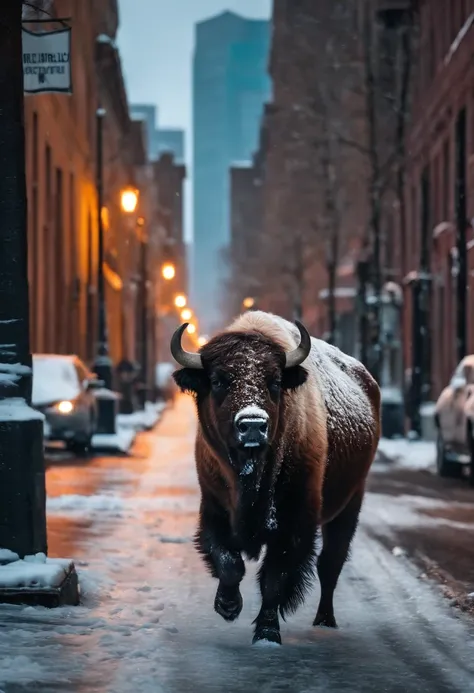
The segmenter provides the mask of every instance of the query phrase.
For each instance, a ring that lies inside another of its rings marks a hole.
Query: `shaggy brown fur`
[[[239,586],[245,571],[242,554],[257,560],[264,545],[268,549],[259,575],[262,597],[262,608],[256,620],[254,641],[266,639],[281,643],[277,611],[283,616],[297,608],[313,580],[316,528],[323,526],[323,549],[317,561],[322,596],[314,624],[334,626],[333,593],[354,534],[363,497],[365,480],[374,456],[380,433],[380,398],[378,386],[362,365],[324,342],[313,339],[310,355],[301,366],[285,370],[285,355],[299,344],[299,332],[294,325],[268,313],[250,312],[240,317],[224,332],[214,338],[201,350],[203,370],[183,369],[174,374],[179,387],[195,394],[199,419],[196,447],[197,470],[202,494],[200,520],[196,543],[212,573],[219,581],[215,604],[216,611],[229,621],[235,619],[243,606]],[[269,447],[253,452],[239,449],[235,441],[235,415],[246,406],[258,407],[269,415]]]

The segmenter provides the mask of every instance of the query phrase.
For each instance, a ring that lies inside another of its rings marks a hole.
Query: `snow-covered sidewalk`
[[[156,403],[146,402],[144,410],[137,411],[132,414],[127,415],[123,414],[119,414],[117,418],[117,426],[122,429],[139,431],[150,430],[155,426],[159,419],[161,414],[165,408],[165,404],[161,403]]]
[[[430,441],[416,440],[412,441],[406,438],[393,440],[381,438],[377,451],[376,462],[387,464],[391,467],[394,464],[400,467],[421,470],[435,470],[436,452],[436,444]]]
[[[254,566],[250,564],[243,586],[244,609],[237,623],[227,624],[213,611],[216,583],[211,579],[192,544],[200,501],[193,458],[195,417],[191,399],[179,398],[175,408],[165,412],[157,430],[139,436],[133,457],[97,458],[90,464],[48,470],[48,510],[50,555],[72,555],[79,573],[82,595],[82,605],[48,610],[43,608],[0,606],[0,693],[52,693],[69,691],[80,693],[182,693],[189,690],[198,693],[237,693],[281,691],[349,690],[353,693],[379,693],[390,681],[390,690],[435,690],[430,681],[442,678],[448,690],[468,690],[474,671],[467,668],[473,657],[466,626],[449,615],[432,591],[417,581],[400,559],[393,556],[367,536],[364,515],[351,560],[346,567],[336,592],[340,632],[311,628],[319,595],[312,593],[304,606],[282,626],[283,649],[251,648],[252,621],[261,607]]]
[[[149,452],[145,458],[139,454],[129,463],[126,458],[108,473],[112,482],[111,487],[99,488],[95,494],[89,484],[83,491],[48,497],[47,510],[50,523],[61,532],[63,527],[69,527],[71,544],[78,540],[73,556],[80,579],[81,605],[50,610],[39,607],[0,606],[0,693],[11,684],[25,686],[24,690],[102,690],[108,693],[128,693],[132,690],[157,693],[169,691],[157,685],[159,669],[166,676],[166,665],[159,655],[159,641],[167,641],[172,648],[177,635],[177,608],[184,598],[188,604],[195,598],[182,592],[183,559],[186,554],[187,569],[204,575],[200,560],[191,545],[199,502],[195,470],[192,461],[195,425],[192,403],[183,397],[176,409],[164,417],[158,433],[146,433],[143,446]],[[50,533],[51,555],[54,556],[55,537]],[[206,589],[213,590],[211,580],[204,579]]]

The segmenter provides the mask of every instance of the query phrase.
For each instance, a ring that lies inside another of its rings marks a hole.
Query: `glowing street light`
[[[128,214],[135,212],[138,202],[138,198],[139,194],[137,190],[132,188],[128,188],[123,190],[121,194],[121,206],[123,211]]]
[[[192,311],[189,309],[185,309],[181,311],[181,317],[183,321],[187,321],[191,319],[192,317]]]
[[[162,275],[165,280],[171,280],[175,277],[176,271],[174,265],[171,263],[165,263],[162,268]]]
[[[255,299],[252,297],[246,297],[243,301],[243,305],[246,309],[250,309],[254,306],[255,302]]]
[[[176,295],[174,302],[175,306],[178,308],[183,308],[186,306],[187,300],[185,295],[181,294],[177,296]]]
[[[194,324],[189,324],[187,328],[187,332],[190,334],[194,334],[196,332],[196,328]]]
[[[207,342],[208,341],[206,337],[204,336],[199,336],[198,340],[197,341],[199,347],[203,347]]]

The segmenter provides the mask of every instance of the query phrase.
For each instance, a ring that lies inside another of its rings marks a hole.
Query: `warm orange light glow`
[[[187,321],[191,319],[192,315],[192,311],[189,309],[183,309],[181,313],[181,317],[183,321]]]
[[[183,308],[186,306],[187,300],[185,295],[181,294],[180,294],[175,297],[174,303],[177,308]]]
[[[123,211],[127,213],[133,213],[136,209],[138,202],[138,191],[131,188],[129,188],[122,191],[121,196],[121,206]]]
[[[208,340],[204,336],[200,336],[197,341],[199,347],[201,347],[205,345],[206,344]]]
[[[171,280],[175,277],[176,271],[174,265],[170,263],[167,263],[163,265],[162,270],[162,275],[165,280]]]
[[[246,297],[243,301],[243,306],[247,309],[249,309],[253,307],[255,303],[255,299],[251,297]]]
[[[104,231],[108,231],[110,227],[109,211],[107,207],[103,206],[101,210],[101,218],[102,224]]]
[[[189,324],[187,328],[188,333],[190,334],[194,334],[196,331],[196,329],[195,325],[191,324]]]

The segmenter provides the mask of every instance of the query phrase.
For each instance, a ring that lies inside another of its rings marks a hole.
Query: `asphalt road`
[[[427,546],[441,525],[429,513],[445,503],[439,491],[424,493],[422,483],[390,479],[395,472],[374,469],[351,559],[345,568],[335,598],[338,631],[311,627],[318,601],[318,586],[298,613],[282,625],[283,647],[251,647],[252,621],[260,607],[252,567],[243,582],[244,609],[237,623],[227,625],[212,609],[216,585],[207,574],[191,543],[199,500],[192,455],[195,421],[190,401],[181,398],[174,411],[168,411],[155,431],[141,436],[131,458],[97,458],[86,461],[58,460],[47,469],[50,556],[73,556],[77,562],[83,590],[82,606],[52,611],[28,608],[0,607],[0,691],[7,693],[40,692],[167,693],[203,692],[248,693],[343,691],[353,693],[474,691],[474,632],[471,619],[451,607],[431,581],[420,578],[420,570],[411,559],[413,545]],[[418,538],[403,553],[402,539],[410,533]],[[469,492],[460,485],[452,493]]]

